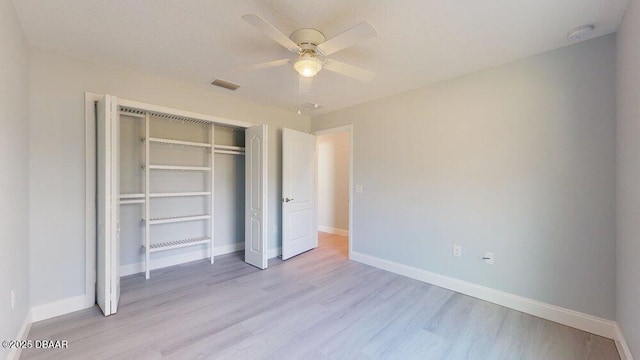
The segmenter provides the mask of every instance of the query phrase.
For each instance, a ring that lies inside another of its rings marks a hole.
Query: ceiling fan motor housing
[[[305,28],[294,31],[290,36],[290,39],[295,43],[299,45],[302,50],[310,50],[316,52],[317,45],[321,44],[326,41],[324,34],[317,30],[308,28]]]

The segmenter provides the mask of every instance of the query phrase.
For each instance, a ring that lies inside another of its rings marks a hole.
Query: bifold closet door
[[[262,125],[245,129],[245,262],[262,269],[266,269],[268,265],[267,250],[267,125]]]
[[[282,205],[282,260],[287,259],[317,247],[318,243],[317,222],[317,175],[316,136],[291,129],[283,128],[283,146]]]
[[[119,180],[119,115],[117,101],[115,97],[107,95],[98,101],[96,118],[97,146],[97,247],[96,297],[97,302],[105,316],[116,313],[120,294],[120,278],[119,274],[120,258],[119,250],[120,237]]]

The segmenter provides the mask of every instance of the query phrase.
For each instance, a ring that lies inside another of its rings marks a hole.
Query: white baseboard
[[[615,329],[616,333],[615,344],[618,351],[622,360],[633,360],[633,357],[627,343],[621,330],[619,324],[615,323]]]
[[[151,259],[151,270],[153,270],[199,260],[208,258],[208,249],[204,248],[177,255],[165,257],[157,259]],[[222,255],[244,250],[244,243],[234,243],[231,244],[214,247],[214,256]],[[129,264],[120,266],[120,276],[126,276],[140,273],[145,271],[144,262]]]
[[[31,310],[31,320],[35,322],[51,318],[73,312],[87,308],[85,304],[85,294],[80,295],[60,300],[50,303],[32,307]]]
[[[354,251],[351,258],[352,260],[438,286],[496,304],[562,324],[582,330],[611,339],[616,339],[616,322],[576,311],[545,303],[509,293],[449,277],[413,267],[360,253]]]
[[[25,316],[25,318],[20,328],[15,340],[27,340],[30,329],[33,322],[32,319],[32,313],[30,309]],[[8,355],[7,360],[19,360],[21,353],[22,348],[11,348]]]
[[[349,230],[341,229],[327,226],[323,226],[319,225],[318,228],[319,231],[337,235],[349,237]]]

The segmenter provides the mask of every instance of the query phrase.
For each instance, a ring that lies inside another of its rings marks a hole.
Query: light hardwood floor
[[[182,359],[203,358],[226,359],[569,359],[620,359],[613,341],[578,330],[348,260],[346,238],[321,233],[319,248],[286,261],[272,260],[268,270],[260,271],[242,262],[241,253],[218,257],[212,266],[205,260],[155,271],[149,281],[142,274],[123,278],[120,307],[116,315],[105,318],[96,307],[33,324],[29,339],[69,340],[69,348],[65,350],[24,350],[22,359]]]

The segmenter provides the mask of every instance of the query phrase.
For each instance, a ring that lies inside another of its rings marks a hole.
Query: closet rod
[[[130,194],[120,194],[119,198],[122,199],[131,199],[140,198],[144,198],[145,194],[143,193],[132,193]]]
[[[245,151],[245,147],[236,146],[222,145],[214,145],[216,150],[220,149],[221,150],[231,150],[243,152]]]
[[[238,151],[224,150],[217,150],[217,149],[213,151],[217,154],[221,154],[238,155],[245,155],[245,152]]]
[[[185,166],[160,165],[149,165],[148,168],[152,170],[169,170],[190,171],[209,171],[212,169],[209,167]],[[142,169],[146,167],[141,165]]]
[[[122,200],[120,201],[120,205],[138,204],[142,204],[146,202],[145,201],[144,199],[137,199],[135,200]]]

